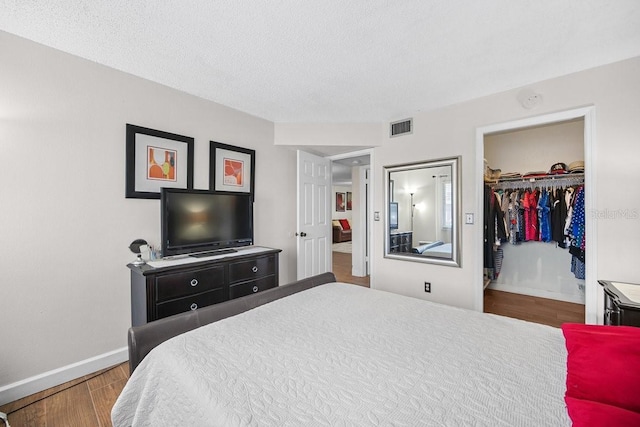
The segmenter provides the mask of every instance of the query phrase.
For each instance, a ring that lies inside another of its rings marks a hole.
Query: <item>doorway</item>
[[[486,137],[499,133],[514,132],[520,130],[546,126],[566,122],[579,121],[584,133],[582,144],[584,156],[584,174],[585,212],[590,212],[595,205],[593,174],[591,155],[593,144],[594,107],[588,107],[579,109],[550,114],[491,126],[479,128],[476,135],[477,147],[476,167],[479,174],[484,175],[485,165],[484,161],[486,156],[485,147]],[[585,264],[586,268],[584,286],[585,319],[586,323],[596,323],[598,318],[602,316],[601,309],[602,303],[599,296],[596,279],[596,266],[594,254],[591,248],[595,248],[597,235],[595,231],[595,223],[587,215],[585,223],[586,235],[587,235]],[[484,291],[485,287],[484,274],[484,260],[482,256],[478,256],[476,271],[477,276],[476,291],[476,308],[480,311],[484,311]],[[480,224],[484,224],[484,179],[479,177],[478,182],[478,211],[481,219]],[[478,240],[477,253],[481,255],[484,251],[484,226],[478,231],[482,234]],[[531,152],[536,147],[529,147],[527,152],[532,156]],[[550,168],[550,164],[544,168]]]
[[[333,271],[339,281],[347,282],[369,287],[370,283],[369,273],[370,269],[370,227],[369,218],[371,197],[370,193],[371,155],[368,149],[363,151],[342,154],[328,157],[332,160],[332,249]]]

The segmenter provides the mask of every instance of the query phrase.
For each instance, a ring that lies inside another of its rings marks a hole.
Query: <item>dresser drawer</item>
[[[229,291],[229,298],[232,299],[237,298],[266,290],[272,288],[276,286],[276,276],[269,276],[258,279],[246,282],[240,283],[230,286]]]
[[[155,280],[155,286],[156,302],[161,302],[174,299],[180,297],[202,293],[211,290],[224,287],[224,265],[203,269],[196,269],[183,272],[169,274],[157,276]]]
[[[275,274],[277,266],[276,265],[276,257],[272,255],[249,260],[231,263],[229,265],[229,280],[230,284],[246,281],[259,278],[266,276]]]
[[[161,303],[156,304],[156,319],[167,317],[176,314],[186,312],[210,305],[219,303],[226,300],[224,289],[221,288],[199,294],[189,296]]]

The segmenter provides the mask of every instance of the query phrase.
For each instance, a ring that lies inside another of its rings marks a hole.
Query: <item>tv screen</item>
[[[161,191],[161,220],[162,228],[161,235],[163,256],[204,253],[253,244],[253,203],[249,194],[217,192],[202,190],[192,190],[164,188]]]
[[[391,202],[389,208],[389,227],[391,230],[398,229],[398,203],[396,202]]]

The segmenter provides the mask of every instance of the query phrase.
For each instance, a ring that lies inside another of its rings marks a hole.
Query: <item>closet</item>
[[[584,261],[585,228],[584,193],[584,123],[582,119],[569,121],[485,135],[484,148],[486,166],[485,180],[484,275],[485,287],[498,290],[582,304],[585,300]]]

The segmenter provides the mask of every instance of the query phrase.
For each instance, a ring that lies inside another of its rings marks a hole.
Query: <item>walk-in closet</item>
[[[568,121],[484,135],[485,174],[484,198],[484,278],[485,288],[581,304],[585,304],[585,243],[588,238],[585,234],[585,223],[587,216],[584,206],[584,119]]]

